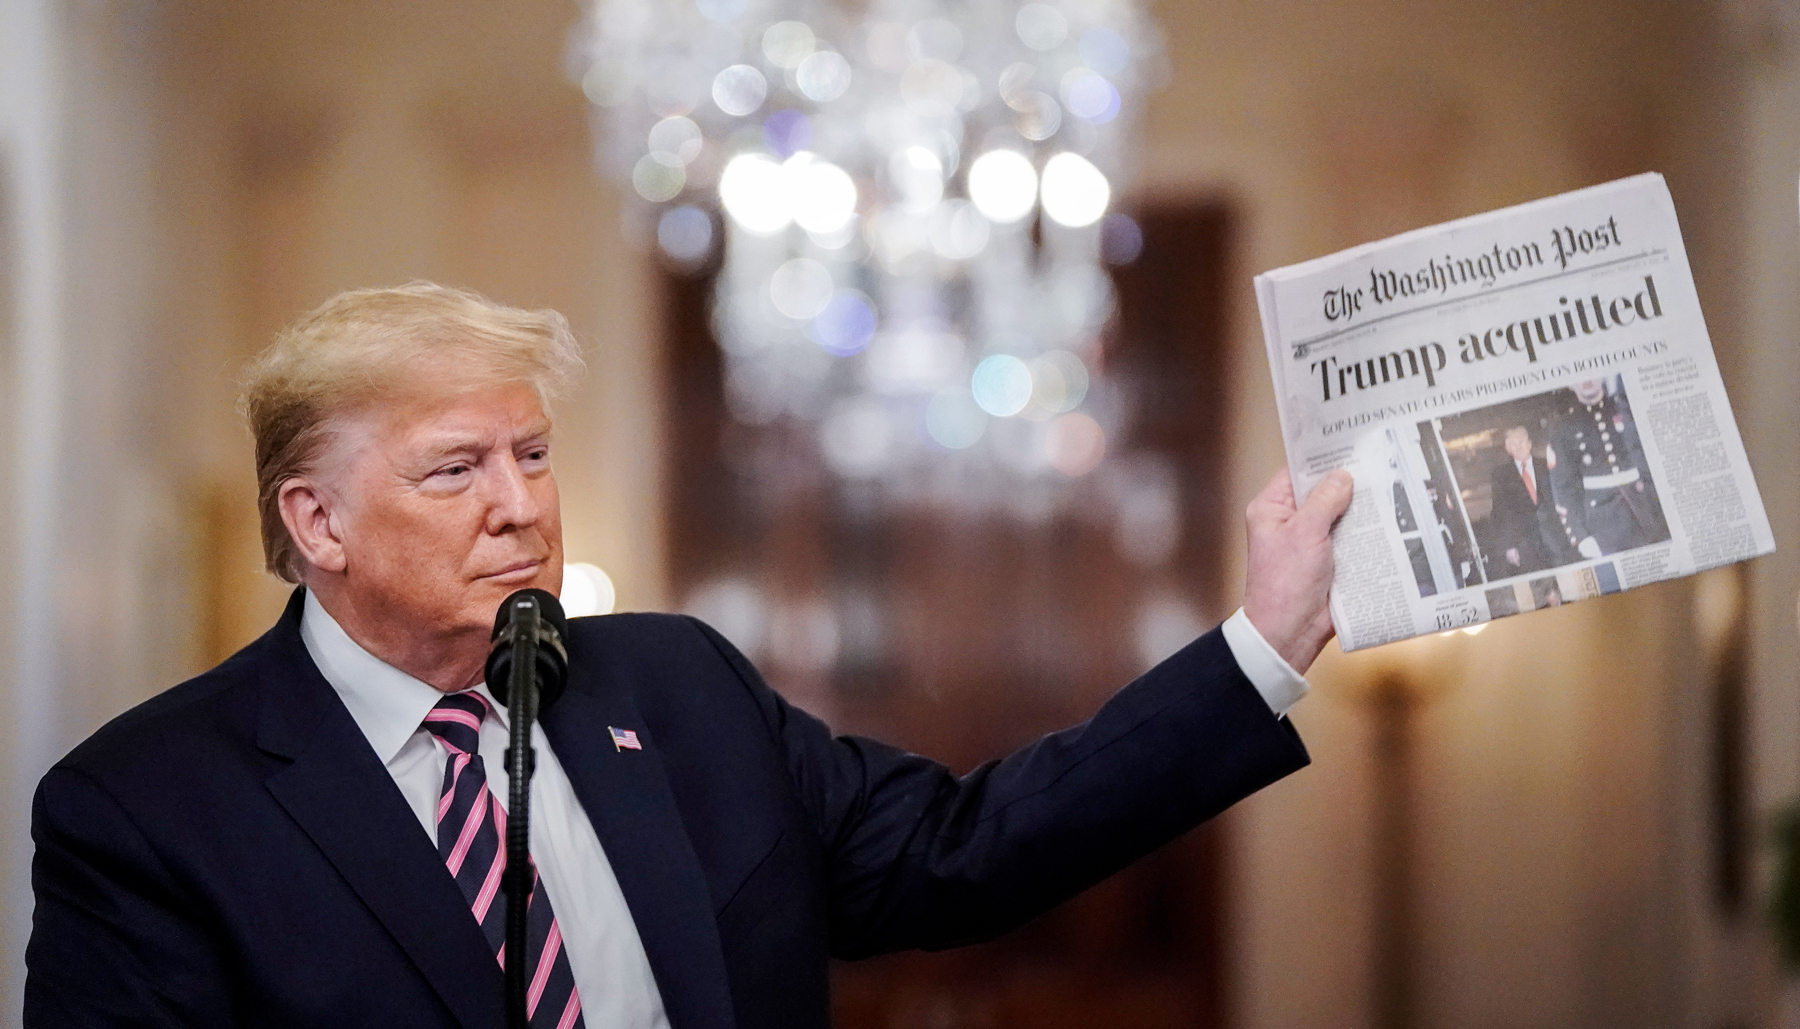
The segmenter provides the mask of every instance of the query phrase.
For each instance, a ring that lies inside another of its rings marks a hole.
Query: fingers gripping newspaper
[[[1341,645],[1347,651],[1618,591],[1771,552],[1773,537],[1717,369],[1668,190],[1660,175],[1647,174],[1405,234],[1257,276],[1256,287],[1292,478],[1300,498],[1333,468],[1349,468],[1355,479],[1353,502],[1332,533],[1336,570],[1330,607]]]

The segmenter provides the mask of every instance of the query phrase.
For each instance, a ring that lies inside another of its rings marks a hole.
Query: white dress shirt
[[[1277,717],[1284,717],[1310,690],[1307,681],[1270,645],[1240,608],[1220,626],[1226,642],[1240,668]]]
[[[668,1029],[663,1003],[629,908],[591,823],[540,725],[532,726],[537,771],[531,780],[530,850],[558,920],[587,1025],[609,1029]],[[448,752],[441,741],[421,724],[443,693],[373,656],[348,636],[308,590],[300,628],[309,655],[341,699],[402,792],[434,848],[437,844],[436,814]],[[1276,716],[1281,717],[1308,692],[1307,682],[1266,642],[1240,608],[1221,628],[1236,661]],[[506,713],[483,684],[475,688],[492,706],[480,729],[480,750],[491,791],[504,809],[510,794],[503,756],[509,742]]]
[[[531,779],[530,851],[557,919],[588,1027],[611,1029],[668,1029],[663,1003],[634,922],[602,846],[540,724],[532,727],[537,770]],[[443,696],[438,690],[376,658],[351,639],[308,590],[300,630],[310,656],[342,700],[409,803],[434,849],[437,845],[436,814],[448,752],[439,739],[421,727],[424,717]],[[492,706],[481,727],[479,745],[490,791],[504,809],[510,794],[503,756],[509,741],[506,713],[483,685],[475,688]]]

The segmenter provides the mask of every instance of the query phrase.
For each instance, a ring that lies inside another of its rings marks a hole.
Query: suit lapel
[[[730,1029],[735,1023],[722,949],[702,867],[686,833],[655,742],[623,685],[575,681],[556,704],[544,713],[541,722],[598,836],[628,904],[660,989],[671,1029]],[[608,726],[637,731],[642,750],[618,749],[609,737]]]
[[[342,702],[312,664],[298,633],[299,609],[297,598],[270,637],[277,650],[267,682],[257,739],[260,748],[293,761],[265,784],[402,948],[460,1022],[469,1029],[487,1029],[504,1023],[503,980],[497,963],[452,878],[446,872],[433,845],[416,827],[416,817]]]

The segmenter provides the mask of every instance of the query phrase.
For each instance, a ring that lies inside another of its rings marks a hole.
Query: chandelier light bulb
[[[817,159],[809,153],[801,152],[782,165],[792,203],[793,220],[807,231],[817,236],[829,236],[842,230],[855,216],[858,196],[854,182],[844,170],[833,164]]]
[[[786,179],[781,165],[764,154],[738,154],[728,162],[720,176],[719,191],[721,202],[734,222],[746,231],[756,235],[773,235],[785,229],[792,221]]]
[[[992,222],[1006,224],[1018,221],[1031,211],[1035,202],[1038,184],[1036,172],[1028,158],[1014,150],[996,149],[980,155],[971,165],[968,175],[968,188],[971,200],[982,214]]]
[[[1103,216],[1110,201],[1111,188],[1106,178],[1095,166],[1079,155],[1065,151],[1054,156],[1046,163],[1042,179],[1041,192],[1045,213],[1058,224],[1073,228],[1091,225]]]

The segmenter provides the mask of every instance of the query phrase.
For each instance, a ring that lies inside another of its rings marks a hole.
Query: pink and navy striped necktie
[[[461,890],[503,969],[506,901],[500,886],[507,859],[503,844],[507,814],[489,788],[479,748],[479,729],[488,709],[487,699],[472,691],[443,696],[422,723],[449,751],[437,814],[437,835],[440,854]],[[528,907],[527,1009],[533,1029],[570,1029],[583,1026],[580,1001],[558,925],[541,879],[533,867],[533,886]]]

